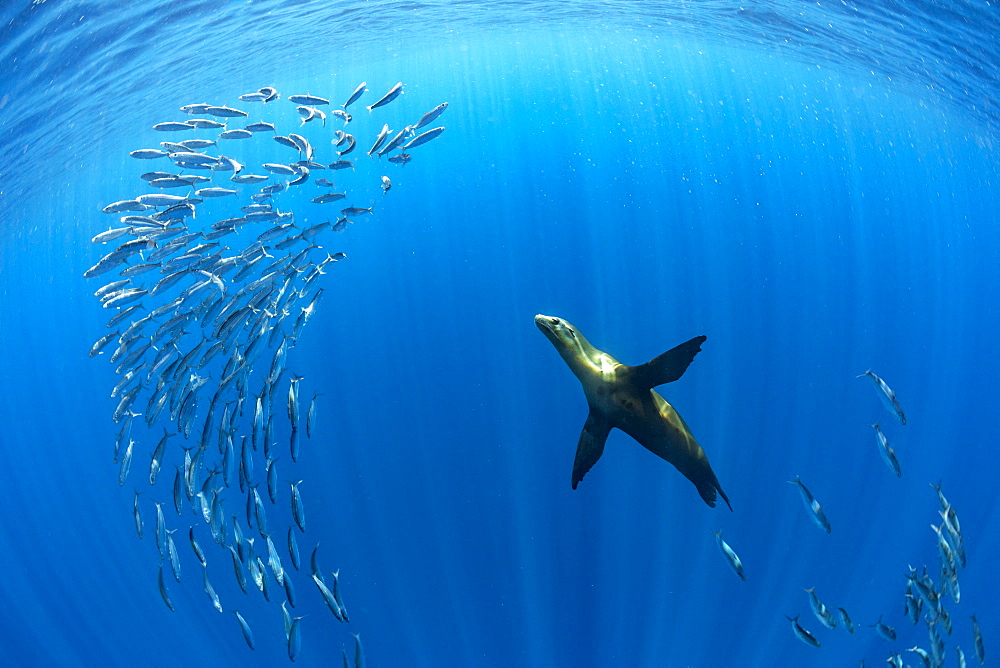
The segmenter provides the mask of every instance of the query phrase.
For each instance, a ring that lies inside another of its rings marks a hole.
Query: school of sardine
[[[953,625],[951,615],[945,604],[949,596],[956,605],[960,602],[959,568],[966,567],[966,554],[958,514],[943,494],[940,483],[931,485],[936,491],[940,507],[937,519],[931,525],[939,557],[937,582],[929,575],[925,566],[919,571],[911,566],[906,576],[907,583],[903,599],[905,619],[915,625],[923,621],[927,628],[929,650],[918,646],[890,654],[886,662],[893,666],[904,666],[903,651],[918,655],[924,668],[939,668],[945,665],[946,645],[943,637],[952,635]],[[845,607],[838,607],[836,614],[821,601],[814,588],[807,588],[810,607],[819,624],[831,630],[839,625],[853,637],[858,630]],[[894,392],[882,378],[869,370],[859,375],[870,378],[883,405],[902,425],[906,424],[904,412]],[[809,517],[819,528],[829,534],[832,530],[823,508],[797,475],[790,483],[796,485]],[[872,425],[881,457],[890,471],[897,477],[903,476],[896,454],[878,422]],[[821,648],[821,640],[800,622],[801,615],[787,616],[795,636],[804,643],[815,648]],[[721,530],[714,532],[720,550],[730,566],[742,580],[746,581],[742,562],[730,546],[721,538]],[[977,618],[972,614],[971,621],[974,655],[981,665],[985,665],[985,649]],[[897,641],[897,631],[880,617],[871,627],[884,641]],[[965,652],[957,644],[955,650],[958,666],[966,666]]]
[[[321,392],[314,392],[303,417],[299,388],[310,381],[289,369],[289,357],[324,294],[317,280],[347,256],[326,250],[320,241],[374,210],[335,185],[339,172],[357,167],[347,156],[355,149],[357,138],[347,131],[354,117],[346,110],[368,91],[364,82],[345,95],[341,108],[326,112],[331,100],[311,94],[288,95],[297,114],[287,135],[278,135],[280,122],[249,121],[257,112],[203,102],[179,107],[190,120],[158,122],[151,127],[173,139],[129,153],[136,160],[159,160],[162,170],[142,173],[146,192],[104,206],[104,214],[122,214],[115,225],[93,237],[93,243],[113,247],[83,274],[88,278],[114,274],[115,278],[94,293],[111,315],[106,333],[91,346],[90,356],[105,355],[116,368],[113,420],[120,425],[112,448],[121,487],[128,482],[133,462],[148,461],[149,494],[140,493],[136,477],[132,508],[135,533],[143,540],[145,526],[153,529],[158,556],[157,587],[167,609],[175,611],[163,571],[181,583],[182,557],[177,541],[184,532],[202,571],[202,587],[215,610],[232,609],[248,648],[256,646],[251,624],[238,610],[239,602],[221,600],[209,578],[209,564],[220,570],[231,560],[232,576],[245,595],[249,591],[246,574],[265,599],[281,602],[288,659],[295,661],[301,649],[302,618],[289,615],[297,600],[292,574],[301,567],[297,536],[307,529],[302,481],[285,482],[317,431]],[[444,102],[397,132],[383,125],[365,160],[403,166],[412,160],[409,151],[443,134],[444,126],[420,131],[447,110]],[[327,578],[320,569],[317,544],[310,557],[310,577],[336,621],[349,622],[337,570]],[[240,161],[239,146],[247,141],[265,144],[275,157],[254,167]],[[281,97],[275,88],[265,87],[239,97],[240,103],[269,109]],[[404,92],[399,82],[367,108],[371,112],[389,104]],[[385,196],[392,184],[387,174],[369,180]],[[359,636],[355,638],[355,666],[365,665]],[[211,559],[202,545],[210,540],[223,550]],[[171,507],[180,519],[168,522]]]

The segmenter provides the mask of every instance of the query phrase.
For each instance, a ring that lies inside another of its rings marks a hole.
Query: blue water
[[[89,240],[117,220],[101,207],[144,192],[138,174],[164,165],[128,158],[128,152],[174,138],[149,127],[182,117],[177,106],[202,101],[239,106],[238,95],[272,84],[284,98],[261,117],[297,123],[287,94],[307,92],[340,100],[367,80],[366,105],[399,80],[407,92],[382,111],[356,110],[360,154],[384,121],[399,125],[446,100],[445,131],[402,168],[358,157],[354,183],[376,212],[320,243],[348,255],[319,279],[326,295],[289,356],[289,367],[305,376],[303,397],[322,392],[317,430],[296,464],[281,460],[282,480],[301,479],[309,528],[299,537],[304,569],[295,575],[304,665],[335,665],[360,632],[369,666],[813,666],[880,665],[890,653],[928,644],[926,628],[902,615],[906,567],[926,565],[936,580],[937,481],[960,516],[968,557],[947,649],[949,666],[957,643],[973,662],[971,613],[980,619],[989,665],[1000,649],[994,557],[1000,548],[995,421],[1000,241],[995,143],[998,123],[996,9],[985,3],[810,4],[652,3],[145,3],[124,7],[52,1],[0,9],[0,253],[3,503],[0,513],[0,646],[5,665],[280,665],[288,662],[280,610],[254,590],[239,592],[228,554],[201,535],[225,614],[213,610],[185,535],[196,516],[167,513],[181,552],[182,582],[166,576],[174,613],[159,600],[152,500],[169,502],[178,436],[155,489],[146,484],[149,454],[160,432],[136,428],[137,452],[128,482],[118,486],[113,365],[86,355],[110,316],[91,295],[104,281],[81,276],[105,251]],[[623,363],[639,364],[700,333],[709,337],[683,379],[660,388],[702,444],[735,510],[707,507],[679,473],[616,430],[599,462],[574,492],[569,471],[587,408],[579,384],[531,320],[536,313],[562,316]],[[338,570],[350,624],[336,622],[307,576],[308,553],[318,541],[324,571]],[[810,612],[805,587],[850,612],[859,633],[824,629]],[[870,367],[892,384],[908,416],[906,427],[895,423],[861,373]],[[789,480],[799,474],[827,510],[833,532],[813,526]],[[903,466],[898,480],[880,460],[870,423],[880,421]],[[746,584],[729,571],[710,532],[719,528],[746,565]],[[797,616],[823,643],[816,650],[796,640],[784,615]],[[285,488],[275,512],[279,550],[291,520]],[[137,540],[132,517],[133,487],[142,491],[145,539]],[[245,645],[231,610],[239,609],[254,629],[256,650]],[[867,627],[881,616],[900,636],[888,643]],[[242,233],[222,239],[238,251],[256,236]],[[225,496],[228,513],[242,513],[244,496]],[[394,188],[383,197],[377,187],[379,175],[390,174]]]

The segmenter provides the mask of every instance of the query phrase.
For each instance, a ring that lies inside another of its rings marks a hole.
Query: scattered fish
[[[349,106],[355,102],[361,97],[364,92],[367,92],[366,82],[362,82],[352,93],[346,102],[342,105],[340,105],[346,109]]]
[[[307,105],[311,106],[324,105],[329,105],[329,100],[321,97],[310,95],[290,95],[287,99],[291,102],[297,105]]]
[[[831,527],[821,506],[797,475],[794,481],[787,481],[798,486],[802,499],[803,503],[816,525],[823,529],[829,534],[831,531]]]
[[[723,555],[731,567],[744,583],[746,580],[742,563],[740,559],[727,543],[722,538],[721,528],[719,531],[713,531],[720,549]]]
[[[438,118],[447,109],[449,102],[445,102],[440,104],[433,109],[427,112],[413,127],[414,130],[419,129],[429,124]]]
[[[888,441],[877,422],[872,425],[875,430],[881,456],[886,465],[895,473],[897,477],[901,477],[901,471],[900,466],[893,448],[889,445]]]
[[[244,639],[251,650],[254,650],[254,636],[248,624],[238,610],[234,610],[234,613],[239,623]]]
[[[801,626],[798,622],[799,617],[797,614],[794,618],[786,616],[786,618],[791,622],[794,634],[798,638],[805,644],[818,648],[821,646],[820,641],[810,632]]]
[[[376,108],[382,107],[390,102],[403,93],[403,82],[398,82],[381,98],[373,104],[367,107],[366,107],[370,112]]]
[[[856,377],[866,376],[872,380],[880,399],[887,410],[895,416],[899,420],[902,425],[906,425],[906,420],[905,415],[892,389],[886,384],[884,380],[870,370],[870,369]]]
[[[836,628],[836,622],[833,613],[820,601],[815,592],[815,588],[809,588],[804,590],[809,594],[810,602],[810,606],[814,614],[823,625],[831,629]]]
[[[419,146],[428,142],[441,135],[445,129],[444,127],[439,127],[429,130],[415,137],[402,146],[403,151]]]

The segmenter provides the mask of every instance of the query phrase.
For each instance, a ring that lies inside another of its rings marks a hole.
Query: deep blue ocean
[[[133,417],[134,460],[123,485],[113,389],[123,376],[109,360],[118,342],[91,358],[91,345],[175,298],[178,291],[142,297],[142,307],[115,328],[94,292],[153,249],[94,279],[82,274],[132,234],[102,245],[90,240],[136,212],[102,214],[106,205],[155,191],[139,175],[172,167],[170,158],[135,160],[128,153],[219,131],[157,132],[153,124],[192,119],[178,107],[200,102],[247,110],[249,118],[216,118],[234,129],[261,119],[308,138],[320,163],[336,161],[334,130],[355,134],[354,170],[313,170],[310,181],[273,196],[276,209],[295,214],[296,231],[338,217],[341,206],[373,207],[339,232],[325,229],[295,280],[338,251],[282,324],[285,336],[318,287],[324,296],[286,355],[288,372],[276,385],[277,504],[263,498],[274,543],[294,586],[301,666],[340,666],[360,633],[367,667],[880,666],[894,653],[916,667],[915,645],[930,650],[927,621],[904,614],[908,565],[939,579],[937,483],[960,518],[968,566],[958,569],[962,598],[941,597],[953,625],[943,665],[956,666],[956,644],[976,666],[971,615],[979,619],[988,665],[1000,665],[997,379],[1000,375],[1000,169],[1000,11],[989,2],[404,2],[377,0],[125,3],[35,1],[0,7],[0,492],[0,663],[6,666],[278,666],[290,663],[280,606],[288,594],[271,577],[268,603],[243,567],[248,593],[239,590],[230,550],[216,544],[201,513],[188,501],[175,513],[171,486],[187,446],[197,449],[210,398],[221,383],[229,349],[203,368],[194,434],[169,439],[159,481],[148,485],[150,458],[169,418]],[[598,348],[634,366],[702,333],[708,339],[683,377],[656,390],[678,410],[705,451],[734,509],[707,506],[683,475],[617,430],[577,490],[569,476],[587,405],[577,379],[532,321],[538,312],[568,319]],[[405,167],[365,155],[384,123],[395,133],[443,101],[442,135],[413,150]],[[205,150],[235,158],[259,174],[262,162],[294,162],[296,152],[258,132]],[[314,432],[291,462],[285,400],[292,373],[300,375],[302,414],[318,392]],[[193,233],[240,212],[260,186],[246,185],[234,196],[206,199],[184,223]],[[265,537],[245,524],[247,493],[213,480],[224,522],[237,522],[266,563]],[[275,348],[244,368],[248,399],[232,430],[233,447],[251,432],[255,401]],[[328,585],[335,570],[349,623],[337,622],[310,576],[309,555],[315,546]],[[299,481],[305,513],[301,571],[291,567],[285,533],[294,525],[289,482]],[[823,628],[802,589],[813,587],[826,606],[848,610],[858,632]],[[274,222],[245,224],[219,240],[220,259],[239,256]],[[156,547],[156,503],[162,503],[182,567],[179,583]],[[301,123],[289,95],[330,97],[326,123]],[[790,481],[799,475],[826,510],[832,532],[815,527]],[[886,379],[907,415],[904,427],[882,406],[866,369]],[[223,614],[214,609],[187,536],[196,531]],[[879,457],[873,423],[879,422],[901,464],[898,478]],[[348,125],[329,116],[362,81],[368,85]],[[746,583],[732,573],[711,532],[718,530],[744,563]],[[313,204],[324,175],[349,195],[341,203]],[[135,413],[147,414],[147,366],[137,371]],[[215,429],[196,484],[221,463]],[[800,642],[786,618],[797,616],[822,647]],[[233,271],[219,279],[228,297],[262,274],[237,282]],[[281,99],[265,104],[238,98],[272,86]],[[398,81],[406,91],[387,105],[365,111]],[[194,319],[178,344],[185,353],[201,339]],[[253,483],[264,493],[264,455],[255,451]],[[147,290],[164,275],[155,269],[129,280]],[[231,186],[232,172],[208,170],[212,186]],[[890,642],[870,628],[880,618],[898,633]],[[138,539],[132,510],[136,490],[145,534]],[[232,336],[251,336],[253,309]],[[233,611],[254,631],[250,650]],[[160,564],[173,613],[157,589]],[[132,366],[150,363],[169,335]]]

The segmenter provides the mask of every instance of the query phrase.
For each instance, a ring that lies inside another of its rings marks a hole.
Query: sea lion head
[[[557,317],[538,314],[534,319],[536,325],[555,347],[574,372],[579,376],[582,366],[592,370],[595,365],[599,366],[595,360],[596,356],[600,354],[583,336],[576,327],[564,319]]]

